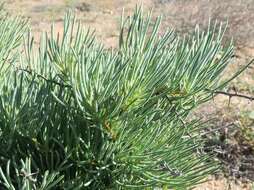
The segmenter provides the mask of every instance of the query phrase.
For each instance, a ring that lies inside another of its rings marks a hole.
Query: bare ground
[[[9,12],[16,15],[22,15],[29,18],[33,32],[37,40],[41,31],[49,30],[51,21],[54,21],[56,29],[61,31],[64,12],[70,8],[75,10],[78,16],[86,26],[96,29],[97,37],[104,42],[106,47],[117,47],[118,28],[123,7],[126,15],[130,14],[135,7],[136,3],[142,3],[146,9],[153,8],[153,15],[163,15],[162,31],[169,27],[173,27],[181,34],[185,34],[191,32],[197,23],[205,29],[210,19],[213,23],[216,20],[225,22],[228,21],[228,30],[226,34],[226,41],[233,37],[236,45],[236,55],[226,73],[229,77],[236,69],[250,61],[254,56],[254,0],[152,0],[144,0],[139,2],[135,0],[30,0],[6,0],[5,8]],[[254,129],[253,131],[254,117],[252,111],[254,107],[254,103],[244,99],[232,98],[228,106],[228,97],[222,96],[217,96],[213,101],[206,104],[196,110],[196,115],[201,116],[206,119],[212,117],[216,119],[212,124],[214,128],[222,128],[206,137],[211,145],[217,147],[218,157],[225,164],[224,171],[226,177],[211,176],[207,182],[198,186],[195,190],[225,190],[229,189],[234,190],[242,189],[251,190],[251,184],[254,179]],[[251,66],[245,73],[231,83],[229,89],[242,93],[254,96],[254,70]]]

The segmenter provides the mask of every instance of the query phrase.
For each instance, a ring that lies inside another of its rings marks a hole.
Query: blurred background
[[[75,11],[78,18],[84,23],[85,27],[95,29],[97,37],[109,48],[116,48],[118,40],[120,17],[124,8],[126,16],[130,15],[137,4],[143,4],[145,10],[153,9],[153,18],[159,15],[163,16],[161,31],[162,32],[169,28],[173,28],[181,35],[190,34],[195,28],[197,24],[202,28],[206,28],[209,21],[228,22],[228,29],[226,35],[225,42],[234,39],[235,47],[235,55],[226,73],[227,77],[231,75],[240,67],[248,63],[254,56],[254,0],[145,0],[141,1],[131,0],[5,0],[3,6],[4,10],[13,15],[21,15],[29,19],[31,28],[37,42],[41,31],[49,31],[52,20],[55,24],[55,28],[60,32],[62,28],[63,17],[66,10],[71,9]],[[204,137],[207,143],[205,149],[216,154],[216,159],[220,160],[222,164],[222,170],[218,175],[210,177],[210,181],[204,183],[197,187],[196,190],[225,190],[238,190],[243,189],[250,190],[254,189],[254,104],[250,100],[243,98],[232,97],[229,102],[229,96],[219,95],[209,102],[197,109],[193,117],[200,117],[204,120],[210,118],[214,119],[208,123],[208,129]],[[243,74],[232,82],[225,90],[231,93],[239,93],[254,97],[254,66],[248,68]]]

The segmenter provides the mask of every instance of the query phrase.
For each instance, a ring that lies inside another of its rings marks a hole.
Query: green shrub
[[[220,78],[233,52],[231,41],[225,48],[221,44],[225,27],[219,26],[209,27],[205,33],[196,29],[192,37],[179,38],[172,29],[159,36],[158,32],[161,18],[157,18],[155,22],[151,21],[150,13],[144,17],[140,7],[132,16],[122,21],[118,48],[114,50],[105,48],[96,41],[94,34],[91,30],[84,30],[79,22],[76,22],[72,13],[65,16],[63,35],[55,33],[53,25],[50,33],[42,35],[39,45],[34,45],[32,36],[27,32],[26,21],[4,17],[0,24],[0,167],[0,189],[122,189],[135,188],[140,189],[160,187],[166,188],[183,189],[192,187],[219,168],[200,148],[203,142],[198,133],[204,124],[197,121],[187,122],[186,118],[192,110],[202,103],[212,98],[212,91],[223,86],[227,83],[220,82]]]

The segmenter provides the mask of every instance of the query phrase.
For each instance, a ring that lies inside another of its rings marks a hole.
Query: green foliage
[[[193,109],[212,97],[212,91],[224,85],[219,80],[233,52],[232,42],[223,48],[221,43],[225,27],[219,26],[209,27],[206,32],[202,32],[197,28],[192,37],[179,38],[172,29],[160,36],[158,32],[161,19],[157,18],[155,22],[151,22],[151,15],[143,16],[142,9],[138,8],[132,16],[122,21],[119,40],[119,48],[114,50],[107,49],[97,42],[92,31],[83,29],[80,23],[76,21],[72,13],[65,16],[63,35],[55,34],[53,25],[50,33],[42,35],[39,45],[33,46],[33,36],[24,34],[26,29],[25,23],[17,19],[6,18],[1,20],[0,29],[0,81],[0,167],[0,188],[13,189],[123,189],[134,188],[141,189],[158,187],[180,189],[191,188],[218,168],[200,148],[203,143],[198,134],[203,125],[198,121],[187,122],[186,118]],[[24,48],[19,46],[24,35]]]

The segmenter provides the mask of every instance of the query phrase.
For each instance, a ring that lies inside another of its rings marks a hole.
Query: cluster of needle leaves
[[[63,33],[56,33],[53,24],[50,32],[42,34],[39,44],[34,44],[32,35],[28,31],[26,22],[21,19],[4,16],[0,19],[0,189],[39,190],[56,189],[152,189],[156,187],[180,189],[191,188],[217,169],[217,165],[200,148],[203,143],[199,133],[204,124],[186,119],[193,109],[212,98],[214,90],[224,87],[228,81],[220,81],[221,76],[233,53],[233,47],[231,41],[222,47],[222,39],[226,28],[222,25],[209,26],[206,31],[201,31],[197,28],[191,37],[179,38],[172,29],[159,36],[160,17],[154,20],[149,12],[146,16],[140,7],[136,9],[133,15],[122,19],[119,37],[119,47],[115,49],[108,49],[98,42],[93,31],[84,29],[71,13],[65,15]]]

